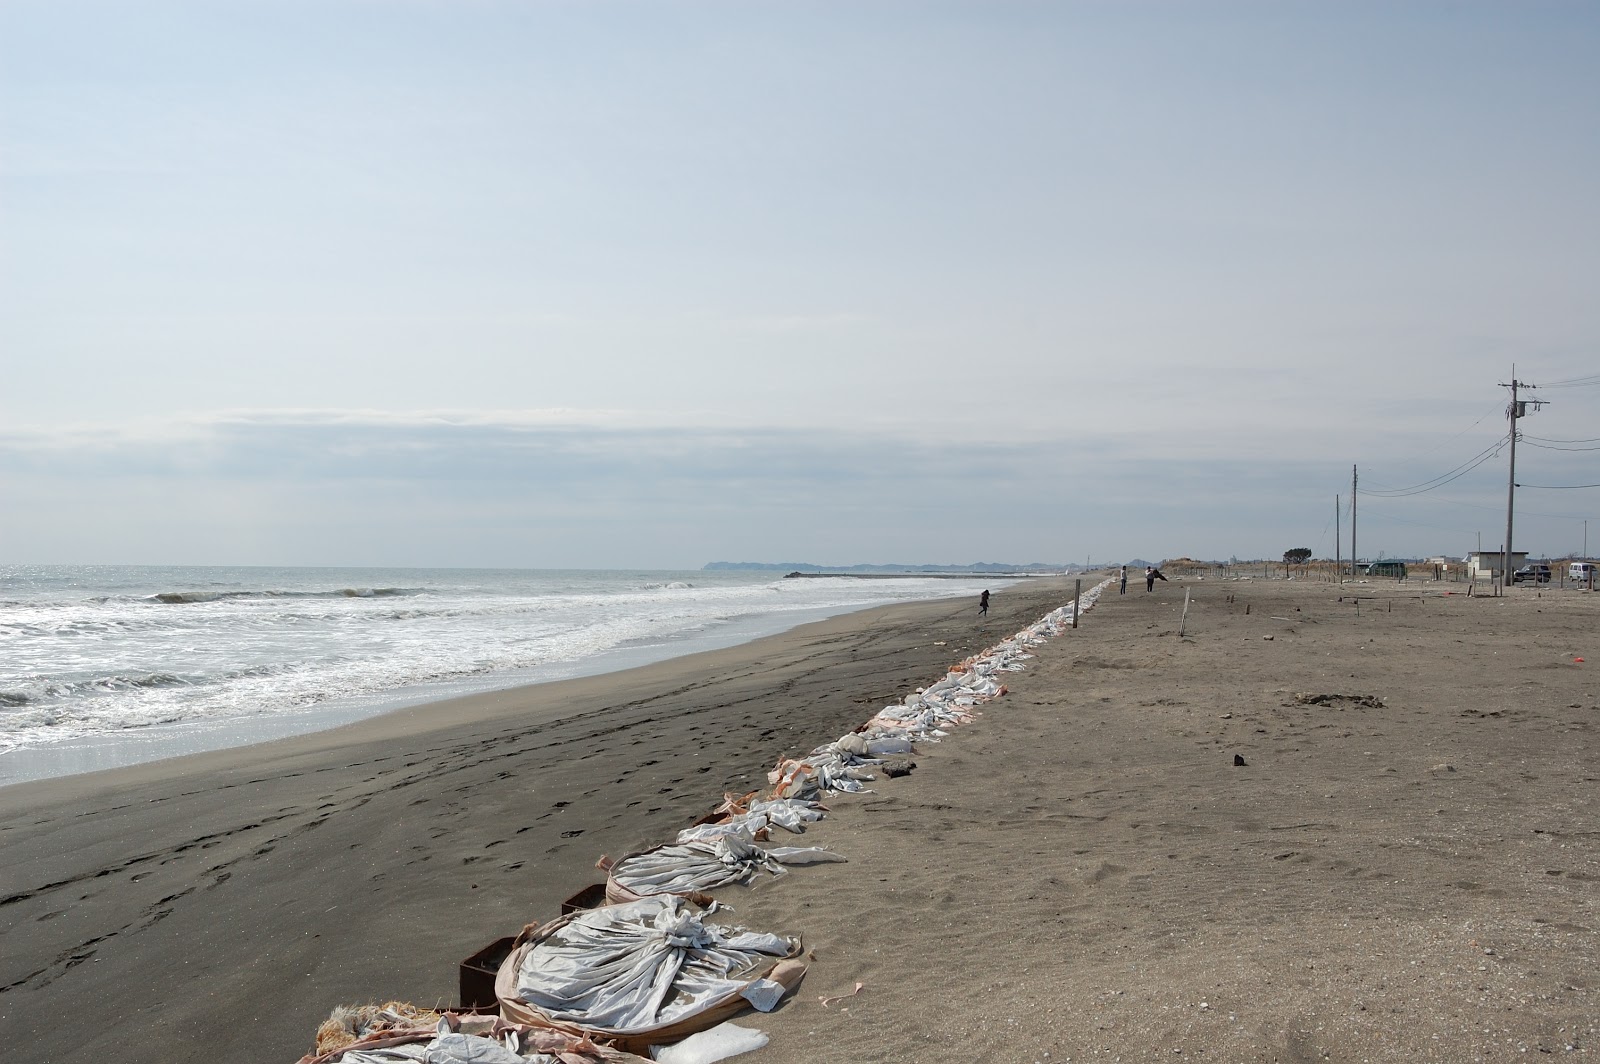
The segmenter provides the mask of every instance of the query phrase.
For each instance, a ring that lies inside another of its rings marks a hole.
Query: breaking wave
[[[160,592],[149,596],[147,600],[168,604],[185,604],[244,599],[317,598],[375,598],[422,594],[423,589],[391,587],[377,588],[346,588],[318,591],[257,590]]]
[[[789,619],[902,599],[947,596],[948,581],[872,580],[781,582],[770,574],[529,570],[231,569],[211,567],[55,567],[37,571],[0,568],[0,752],[159,725],[288,718],[309,707],[333,706],[328,718],[418,699],[565,678],[783,629]]]

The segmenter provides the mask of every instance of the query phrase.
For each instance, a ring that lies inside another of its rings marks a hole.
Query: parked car
[[[1513,584],[1529,582],[1540,583],[1548,583],[1551,579],[1551,571],[1550,566],[1543,564],[1524,565],[1513,573]]]
[[[1585,583],[1595,574],[1596,570],[1594,563],[1586,562],[1573,562],[1569,564],[1568,579],[1575,582]]]
[[[1395,560],[1380,560],[1370,563],[1366,568],[1368,574],[1375,577],[1381,576],[1405,579],[1408,573],[1406,562]]]

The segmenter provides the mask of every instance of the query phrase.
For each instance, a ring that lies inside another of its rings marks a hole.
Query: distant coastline
[[[795,576],[897,576],[954,577],[978,575],[1056,575],[1079,570],[1084,567],[1066,564],[981,562],[960,564],[862,564],[831,566],[800,562],[734,562],[716,561],[703,566],[704,571],[746,570],[775,571]]]
[[[970,580],[975,576],[990,576],[1010,578],[1038,578],[1063,575],[1064,570],[999,570],[978,572],[974,571],[914,571],[858,572],[841,570],[805,571],[794,570],[785,574],[783,579],[826,578],[883,579],[955,579]]]

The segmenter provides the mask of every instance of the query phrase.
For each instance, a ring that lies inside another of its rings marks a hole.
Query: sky
[[[1546,403],[1520,422],[1514,547],[1556,557],[1599,546],[1600,412],[1600,7],[1585,3],[738,2],[566,0],[2,1],[0,21],[0,562],[694,568],[711,561],[1074,563],[1348,553],[1352,470],[1362,557],[1456,555],[1504,541],[1509,475],[1505,413],[1513,374]]]

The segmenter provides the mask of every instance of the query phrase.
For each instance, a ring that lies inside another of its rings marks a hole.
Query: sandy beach
[[[1594,669],[1600,598],[1521,588],[1504,598],[1469,598],[1429,584],[1173,583],[1106,595],[1080,628],[1050,642],[976,723],[916,752],[914,773],[829,802],[832,814],[804,837],[850,858],[719,894],[750,927],[801,934],[813,965],[799,991],[776,1012],[738,1020],[771,1032],[772,1045],[744,1059],[885,1061],[1238,1060],[1484,1060],[1597,1050],[1600,846]],[[315,735],[111,772],[0,788],[0,1028],[25,1061],[294,1061],[333,1005],[397,999],[435,1006],[456,1000],[457,962],[494,938],[556,915],[561,900],[597,878],[594,859],[666,841],[728,792],[756,789],[779,754],[809,751],[1071,598],[1071,582],[1030,582],[997,594],[986,619],[969,599],[880,607],[742,646],[620,673],[425,706]],[[1184,591],[1194,597],[1180,637]]]

